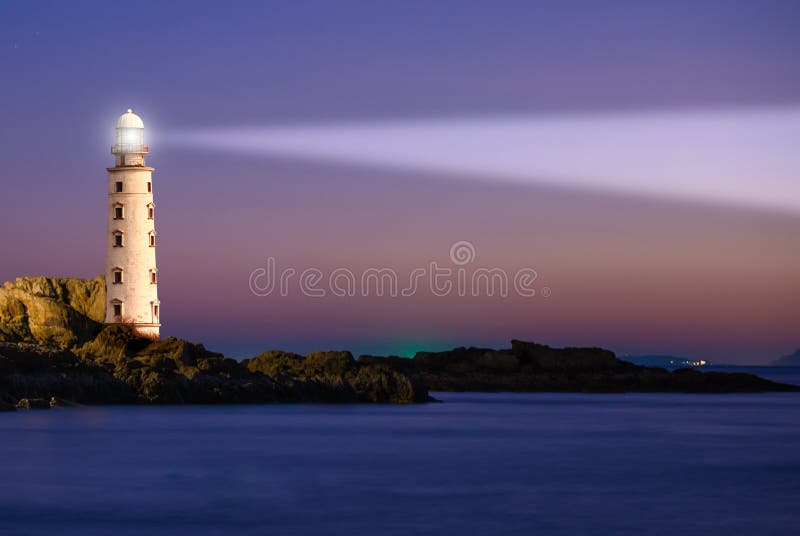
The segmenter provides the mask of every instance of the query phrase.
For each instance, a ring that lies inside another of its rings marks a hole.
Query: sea
[[[800,393],[709,395],[665,394],[523,394],[433,393],[442,402],[416,405],[276,405],[64,408],[0,413],[0,534],[145,534],[149,535],[280,534],[610,534],[754,534],[796,534],[800,523]],[[800,384],[800,368],[738,369]]]

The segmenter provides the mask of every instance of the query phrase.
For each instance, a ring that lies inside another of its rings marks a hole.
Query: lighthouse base
[[[156,341],[160,340],[160,324],[129,323],[106,323],[106,325],[123,325],[131,328],[137,336],[149,339]]]

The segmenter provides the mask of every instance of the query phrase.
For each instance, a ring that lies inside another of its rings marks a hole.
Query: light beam
[[[641,112],[407,120],[236,128],[189,128],[163,133],[161,143],[253,155],[268,155],[438,173],[474,180],[553,185],[575,189],[722,203],[800,213],[800,105],[777,108]]]

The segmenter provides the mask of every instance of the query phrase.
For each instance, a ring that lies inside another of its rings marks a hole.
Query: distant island
[[[419,403],[433,400],[428,391],[688,392],[697,393],[800,391],[800,386],[776,383],[750,374],[675,370],[642,366],[617,359],[612,352],[599,348],[556,348],[515,340],[508,349],[458,348],[443,352],[418,352],[413,359],[362,355],[357,361],[349,351],[319,351],[304,356],[274,349],[241,362],[205,349],[203,345],[171,337],[160,341],[139,337],[128,325],[104,325],[106,298],[104,278],[84,279],[25,277],[0,287],[0,409],[34,408],[78,404],[213,404],[291,402],[345,403]]]
[[[700,367],[711,366],[712,363],[703,359],[696,359],[685,357],[666,355],[624,355],[619,357],[621,360],[644,366],[669,368]]]
[[[782,366],[786,367],[793,366],[800,366],[800,349],[797,349],[791,354],[782,357],[769,364],[772,366]]]

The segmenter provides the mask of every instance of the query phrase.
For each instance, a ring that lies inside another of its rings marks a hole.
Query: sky
[[[512,337],[558,346],[602,346],[623,354],[672,354],[730,363],[765,363],[800,347],[800,158],[795,152],[800,143],[799,3],[789,2],[216,2],[57,2],[0,1],[0,227],[0,281],[27,275],[90,277],[103,273],[106,230],[106,177],[116,118],[129,107],[144,119],[157,208],[159,288],[164,334],[188,338],[241,359],[272,347],[296,351],[343,348],[362,353],[409,355],[463,345],[504,347]],[[416,268],[430,271],[431,262],[451,271],[455,289],[461,268],[468,283],[479,268],[500,270],[510,278],[533,269],[535,296],[432,292],[426,279],[412,295],[334,294],[328,277],[338,269],[360,278],[369,268],[394,270],[403,288]],[[253,277],[266,272],[271,258],[278,270],[295,269],[286,292],[253,292]],[[308,296],[298,281],[306,270],[319,272],[326,296]],[[456,243],[464,245],[468,261],[450,255]]]

